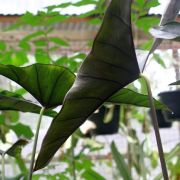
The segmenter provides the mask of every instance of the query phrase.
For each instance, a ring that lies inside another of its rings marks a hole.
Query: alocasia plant
[[[43,141],[42,145],[34,170],[36,170],[45,167],[59,148],[67,139],[97,108],[103,104],[103,102],[119,90],[139,77],[140,72],[137,61],[133,42],[131,26],[131,0],[112,0],[105,14],[102,25],[96,37],[91,51],[80,68],[75,81],[72,87],[67,94],[64,101],[63,106],[59,114],[55,117]]]

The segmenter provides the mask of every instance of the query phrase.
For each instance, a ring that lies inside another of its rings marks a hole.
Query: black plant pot
[[[159,128],[170,128],[172,126],[172,122],[166,121],[161,110],[156,110],[157,117]]]
[[[112,117],[108,123],[104,123],[104,119],[107,114],[109,110],[109,108],[102,106],[97,113],[95,113],[88,118],[88,120],[92,121],[96,125],[96,129],[91,130],[91,134],[96,135],[104,135],[113,134],[118,132],[119,124],[120,106],[116,105],[117,106],[114,106],[112,113]]]
[[[168,120],[176,120],[180,121],[180,90],[175,90],[177,91],[171,91],[163,92],[159,94],[160,100],[170,108],[173,112],[173,113],[166,111],[164,113],[165,117],[166,116]]]

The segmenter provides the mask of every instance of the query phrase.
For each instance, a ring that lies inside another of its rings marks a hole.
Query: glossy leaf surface
[[[37,99],[40,104],[44,107],[49,108],[57,106],[61,104],[63,100],[65,95],[72,85],[73,82],[75,77],[73,73],[72,73],[67,69],[63,67],[54,65],[38,64],[33,64],[33,65],[25,67],[18,67],[10,65],[0,65],[0,74],[14,81],[24,88],[25,89]]]
[[[71,89],[67,94],[60,113],[56,117],[53,121],[45,137],[36,163],[35,170],[45,167],[59,148],[66,140],[88,117],[112,95],[125,86],[139,77],[139,69],[137,61],[132,37],[131,24],[131,0],[112,0],[105,14],[104,20],[99,32],[96,37],[91,51],[81,66],[76,79]]]
[[[0,110],[11,110],[25,112],[38,113],[39,115],[41,108],[41,107],[35,104],[30,101],[25,100],[23,97],[18,94],[12,92],[6,91],[1,91],[0,94]],[[49,110],[45,110],[44,115],[51,116],[49,117],[54,117],[57,113],[55,111]]]

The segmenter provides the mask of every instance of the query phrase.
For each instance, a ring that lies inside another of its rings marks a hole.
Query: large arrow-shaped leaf
[[[92,50],[83,63],[78,73],[73,86],[67,94],[60,113],[56,117],[53,121],[46,135],[42,145],[41,150],[36,163],[35,170],[42,168],[48,163],[58,149],[75,130],[107,99],[120,89],[122,88],[139,77],[139,69],[135,53],[132,35],[130,19],[131,9],[131,0],[112,0],[110,5],[106,12],[103,23],[95,39]]]
[[[0,110],[11,110],[25,112],[40,113],[41,107],[35,104],[30,101],[25,100],[22,96],[18,95],[18,94],[7,91],[1,91],[0,94]],[[50,110],[46,109],[48,110],[45,110],[44,115],[51,116],[49,117],[54,117],[57,113],[54,111]]]
[[[26,67],[18,67],[11,65],[0,65],[0,74],[14,81],[24,88],[31,94],[36,98],[43,107],[48,108],[54,107],[60,105],[63,101],[65,95],[72,85],[74,81],[75,77],[73,73],[71,72],[66,68],[60,66],[54,65],[38,64],[34,64]]]

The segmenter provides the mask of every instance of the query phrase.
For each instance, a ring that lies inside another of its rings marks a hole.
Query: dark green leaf
[[[101,24],[102,22],[103,21],[99,18],[94,18],[89,21],[88,22],[89,24],[98,25],[96,24]]]
[[[33,64],[33,65],[25,67],[18,67],[10,65],[0,65],[0,74],[14,81],[24,88],[25,89],[37,99],[41,105],[47,108],[53,107],[57,106],[61,104],[63,100],[65,95],[69,89],[71,87],[75,77],[74,74],[67,69],[66,68],[55,65],[37,64]]]
[[[21,123],[17,123],[16,125],[8,125],[9,128],[15,132],[18,137],[24,137],[30,139],[33,137],[33,133],[30,127]]]
[[[56,117],[53,121],[46,135],[42,145],[41,150],[36,163],[35,170],[42,168],[50,161],[54,154],[65,141],[89,116],[111,96],[129,83],[138,78],[140,73],[137,61],[132,37],[130,20],[131,0],[113,0],[106,12],[103,23],[97,36],[95,39],[91,53],[87,57],[81,66],[74,84],[67,94],[60,113]]]
[[[44,31],[35,31],[37,32],[32,32],[34,33],[29,34],[22,39],[21,41],[25,41],[28,42],[33,39],[39,37],[43,36],[44,38],[45,34]]]
[[[35,104],[30,101],[25,100],[23,97],[18,94],[7,91],[1,91],[0,94],[0,110],[11,110],[25,112],[40,113],[41,107]],[[56,114],[56,112],[51,110],[45,110],[44,116],[45,115],[50,116],[50,117],[54,117]]]
[[[13,92],[22,96],[28,92],[23,88],[20,88],[16,90]]]
[[[5,64],[12,64],[11,60],[13,53],[13,51],[6,51],[3,55],[1,59],[0,58],[0,63]]]
[[[112,96],[107,100],[105,101],[108,102],[118,104],[128,104],[137,106],[142,107],[149,107],[149,99],[147,95],[141,94],[136,92],[129,89],[124,88],[122,89],[118,92]],[[162,103],[161,102],[154,99],[154,102],[157,109],[162,109],[166,110],[168,109],[167,106]]]
[[[16,157],[20,155],[23,145],[24,146],[28,144],[28,141],[25,139],[19,139],[17,142],[12,145],[9,149],[4,152],[10,156],[15,157]]]
[[[114,143],[114,141],[111,145],[111,151],[114,159],[116,163],[117,169],[124,180],[132,180],[132,178],[129,171],[128,167],[125,161],[123,156],[118,152],[117,148]]]
[[[168,23],[163,26],[161,26],[154,28],[151,29],[150,32],[155,38],[165,39],[167,40],[171,40],[180,41],[180,23],[176,22],[170,22],[172,23]]]
[[[83,5],[95,4],[93,5],[97,4],[97,1],[93,0],[82,0],[76,3],[73,3],[73,6],[85,6]]]
[[[33,26],[37,26],[41,25],[42,21],[43,23],[43,17],[41,13],[40,15],[39,11],[37,15],[32,14],[34,13],[26,12],[22,17],[21,15],[20,22],[24,24],[28,24]]]

